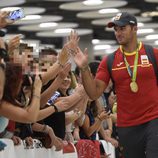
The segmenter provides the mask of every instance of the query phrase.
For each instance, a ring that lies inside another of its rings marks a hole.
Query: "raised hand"
[[[70,55],[68,51],[65,46],[64,46],[61,51],[58,55],[58,63],[62,66],[64,66],[68,61],[70,57]]]
[[[71,50],[75,50],[77,48],[79,39],[77,34],[76,31],[71,31],[70,36],[69,36],[66,44],[64,44],[64,47],[63,47],[61,52],[59,53],[58,60],[59,62],[62,66],[66,64],[70,57],[71,53],[71,52],[75,52]]]
[[[80,38],[79,38],[77,33],[74,29],[72,32],[71,30],[70,36],[69,36],[66,44],[65,45],[65,46],[68,50],[71,55],[75,52],[78,46],[78,43]]]
[[[41,90],[42,84],[42,82],[38,74],[37,76],[36,74],[35,79],[33,85],[34,88],[37,89]]]
[[[20,44],[20,35],[18,35],[9,40],[8,45],[8,52],[11,53],[15,50],[13,49],[16,49]]]
[[[78,67],[82,68],[83,67],[87,66],[88,62],[88,53],[86,48],[84,51],[85,52],[82,52],[78,45],[79,39],[80,39],[76,31],[71,31],[68,41],[65,45],[66,48],[73,58]]]
[[[75,62],[79,68],[83,68],[87,66],[88,64],[88,54],[87,47],[84,51],[83,53],[79,47],[77,47],[77,49],[73,56],[73,58]]]
[[[15,21],[11,20],[8,20],[7,17],[9,14],[9,12],[7,11],[1,11],[0,14],[0,28],[2,28],[8,25],[13,23]]]
[[[70,72],[71,68],[71,64],[69,63],[67,63],[58,74],[58,78],[62,79],[62,80],[66,78],[67,77],[69,72]]]

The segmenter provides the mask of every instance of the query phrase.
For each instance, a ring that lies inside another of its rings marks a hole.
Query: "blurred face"
[[[67,76],[63,81],[59,89],[66,91],[70,86],[71,82],[71,80],[70,76]]]
[[[30,69],[31,64],[29,63],[33,62],[33,53],[29,48],[28,50],[27,48],[23,50],[22,55],[22,66],[24,67],[25,71],[25,73],[28,73],[29,72],[31,68]]]
[[[14,50],[12,55],[11,53],[10,56],[13,60],[14,63],[22,63],[22,55],[20,53],[18,48]]]
[[[39,66],[40,68],[39,63],[38,59],[36,59],[38,60],[34,59],[33,64],[33,66],[31,70],[33,74],[38,75],[40,74],[40,69]]]
[[[47,61],[53,65],[57,60],[57,56],[53,55],[46,55]]]
[[[115,34],[117,40],[120,45],[125,45],[130,43],[133,39],[136,34],[136,33],[135,29],[136,31],[136,26],[127,25],[125,26],[121,26],[123,27],[118,26],[114,26],[114,30]]]
[[[46,73],[44,72],[48,71],[49,68],[56,62],[57,58],[57,56],[53,55],[42,55],[40,58],[40,73]]]

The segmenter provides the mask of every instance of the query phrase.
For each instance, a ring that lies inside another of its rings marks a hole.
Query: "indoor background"
[[[106,26],[107,22],[109,22],[113,16],[120,12],[125,11],[135,15],[137,17],[139,30],[138,29],[138,34],[139,40],[144,41],[144,43],[150,44],[158,48],[158,0],[88,0],[84,1],[76,0],[0,0],[0,8],[11,7],[19,7],[24,9],[25,17],[21,20],[19,20],[12,25],[5,28],[7,34],[5,37],[6,40],[10,38],[16,34],[22,34],[22,41],[27,42],[34,46],[35,49],[50,47],[60,50],[67,37],[72,29],[76,30],[81,38],[80,45],[83,50],[87,46],[88,48],[91,59],[99,59],[106,54],[114,52],[118,46],[114,36],[113,29],[107,29]]]

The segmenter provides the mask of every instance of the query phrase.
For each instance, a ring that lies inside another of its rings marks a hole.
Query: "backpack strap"
[[[112,81],[113,85],[112,89],[115,91],[115,85],[114,80],[112,76],[112,67],[114,59],[116,52],[116,51],[108,55],[107,60],[107,67],[110,77]]]
[[[153,47],[149,45],[144,44],[146,45],[144,45],[145,49],[145,50],[150,62],[152,63],[156,77],[157,81],[157,86],[158,84],[158,65],[153,51]],[[112,75],[112,67],[116,51],[108,55],[107,60],[107,68],[111,79],[113,84],[113,91],[115,87],[115,85]]]
[[[156,59],[153,51],[153,47],[149,45],[144,44],[146,45],[144,45],[146,53],[150,62],[152,63],[156,77],[157,81],[157,86],[158,84],[158,67]]]

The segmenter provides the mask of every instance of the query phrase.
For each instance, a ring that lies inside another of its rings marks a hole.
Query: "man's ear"
[[[138,28],[136,25],[134,26],[133,27],[134,31],[137,32]]]

